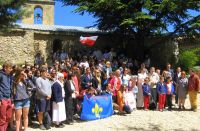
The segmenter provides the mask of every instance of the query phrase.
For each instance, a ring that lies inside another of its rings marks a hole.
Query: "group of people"
[[[45,130],[51,127],[44,124],[47,112],[49,113],[54,126],[57,128],[62,128],[66,124],[72,124],[74,121],[74,116],[80,115],[81,111],[83,96],[86,95],[102,95],[107,93],[112,95],[113,105],[114,109],[120,113],[130,113],[134,110],[138,109],[142,109],[146,110],[150,109],[151,103],[153,101],[155,105],[155,110],[163,111],[167,109],[167,110],[171,111],[173,106],[177,104],[179,109],[185,109],[184,102],[188,93],[191,105],[191,110],[197,111],[197,94],[200,89],[199,77],[195,73],[193,69],[189,69],[189,77],[187,77],[186,72],[177,67],[176,71],[172,70],[170,64],[162,71],[153,67],[148,68],[149,65],[142,63],[140,67],[135,68],[135,62],[123,55],[119,55],[112,50],[106,55],[100,55],[97,51],[92,53],[91,56],[84,56],[80,59],[73,59],[67,55],[64,54],[65,58],[54,57],[54,62],[52,66],[46,64],[40,65],[35,64],[34,66],[27,64],[21,67],[14,66],[8,62],[4,63],[3,68],[0,72],[0,131],[6,131],[9,123],[11,127],[16,126],[16,131],[19,131],[23,124],[24,130],[28,130],[28,125],[32,123],[33,119],[33,116],[37,116],[40,129]],[[173,98],[175,99],[175,103],[173,103]]]

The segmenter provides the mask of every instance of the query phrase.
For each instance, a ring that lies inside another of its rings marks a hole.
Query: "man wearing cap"
[[[191,106],[191,111],[192,109],[195,113],[197,110],[197,100],[198,102],[197,98],[197,94],[199,90],[200,92],[200,84],[198,75],[196,75],[194,69],[189,69],[190,76],[188,80],[188,88],[189,98]]]
[[[12,114],[11,96],[11,90],[12,84],[11,79],[12,81],[11,77],[12,65],[9,63],[4,63],[3,68],[4,69],[0,71],[0,131],[6,131],[8,126],[9,121],[11,120]]]
[[[47,77],[47,70],[44,66],[40,71],[41,73],[41,77],[37,78],[36,81],[36,88],[37,86],[36,93],[38,106],[39,110],[38,115],[38,120],[40,125],[40,129],[45,130],[46,130],[46,129],[43,124],[43,116],[44,112],[48,110],[50,105],[50,100],[52,92],[51,88],[51,84],[48,78]]]

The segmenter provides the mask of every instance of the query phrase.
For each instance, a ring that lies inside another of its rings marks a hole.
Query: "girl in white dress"
[[[137,101],[137,108],[142,108],[143,106],[143,102],[144,104],[143,99],[143,93],[142,86],[144,82],[144,80],[147,76],[145,67],[144,69],[143,67],[138,74],[138,81],[137,85],[138,83],[137,87],[138,86]]]

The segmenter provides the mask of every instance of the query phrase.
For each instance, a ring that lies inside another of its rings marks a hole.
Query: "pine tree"
[[[157,36],[161,36],[165,35],[169,38],[179,35],[190,36],[200,35],[200,0],[60,0],[66,5],[74,6],[78,7],[74,11],[75,13],[79,13],[83,15],[84,13],[88,13],[92,15],[97,19],[95,26],[102,30],[111,31],[117,32],[123,38],[135,40],[140,47],[144,49],[145,42],[149,38]],[[193,16],[192,17],[191,12],[196,12],[197,15]],[[169,27],[174,27],[172,28],[169,31]]]
[[[6,30],[15,26],[15,22],[21,18],[22,16],[26,14],[25,10],[22,7],[24,3],[28,1],[29,0],[0,0],[0,30],[3,31],[1,30]]]

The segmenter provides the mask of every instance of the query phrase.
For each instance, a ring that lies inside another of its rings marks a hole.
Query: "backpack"
[[[128,114],[129,114],[133,111],[129,108],[131,107],[127,105],[124,105],[123,110]]]

